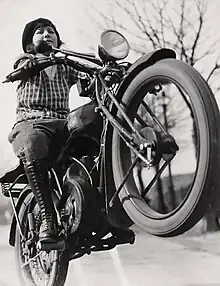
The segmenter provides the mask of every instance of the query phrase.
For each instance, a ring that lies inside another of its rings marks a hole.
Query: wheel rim
[[[187,90],[176,81],[170,78],[161,76],[159,77],[154,76],[143,83],[137,92],[127,100],[123,101],[128,108],[127,113],[132,121],[138,126],[139,130],[144,127],[144,122],[155,130],[155,124],[147,111],[142,107],[148,103],[159,118],[162,125],[175,139],[180,148],[170,165],[157,182],[144,198],[141,197],[141,193],[142,183],[137,181],[137,173],[140,174],[144,187],[147,185],[146,181],[152,179],[153,168],[159,168],[156,164],[150,171],[145,169],[143,164],[139,164],[126,182],[122,192],[119,196],[126,205],[126,199],[133,203],[134,207],[148,217],[155,220],[162,220],[171,217],[183,207],[191,195],[194,187],[195,179],[198,186],[196,192],[202,189],[203,180],[198,184],[197,174],[202,171],[204,176],[207,171],[206,163],[202,166],[200,158],[203,155],[208,156],[209,143],[207,139],[209,135],[207,126],[201,127],[201,121],[205,122],[204,114],[202,110],[203,107],[197,97],[199,95],[189,97],[188,95],[192,86]],[[131,152],[123,141],[119,136],[117,132],[113,132],[113,162],[116,162],[116,167],[114,172],[115,182],[118,188],[120,181],[125,175],[133,160]],[[162,88],[156,97],[153,91],[158,88]],[[161,133],[161,128],[157,127],[157,132]],[[193,106],[199,107],[196,113]],[[140,105],[141,101],[145,102],[140,109]],[[187,161],[186,158],[190,158],[190,165]],[[201,139],[206,140],[201,144]],[[182,185],[179,182],[181,179]]]
[[[19,251],[20,261],[21,273],[24,280],[26,284],[24,285],[29,285],[30,281],[32,281],[32,285],[43,286],[50,286],[54,285],[54,279],[57,267],[58,259],[59,254],[57,250],[53,250],[48,252],[44,251],[39,251],[35,243],[32,248],[27,247],[25,243],[20,236],[19,242],[20,240]],[[27,237],[29,229],[28,225],[27,216],[26,214],[23,218],[22,227],[24,235],[26,239]],[[36,229],[39,230],[40,226],[39,212],[39,208],[36,203],[33,212],[36,218]],[[23,267],[28,261],[30,262],[27,265]]]

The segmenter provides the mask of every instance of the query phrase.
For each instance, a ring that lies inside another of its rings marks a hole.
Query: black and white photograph
[[[220,0],[37,0],[0,0],[0,204],[0,286],[211,286],[220,286],[220,147]]]

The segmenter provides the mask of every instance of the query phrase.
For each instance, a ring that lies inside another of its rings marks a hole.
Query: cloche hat
[[[38,18],[26,24],[22,35],[22,47],[25,53],[27,52],[27,46],[31,44],[33,36],[36,30],[37,29],[41,26],[49,26],[53,28],[57,36],[58,42],[58,48],[62,44],[59,34],[55,26],[50,20],[43,18]]]

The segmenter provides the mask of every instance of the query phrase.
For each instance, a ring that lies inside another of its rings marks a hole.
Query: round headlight
[[[124,59],[128,55],[130,47],[129,48],[129,44],[127,40],[123,35],[116,31],[112,30],[106,30],[108,31],[104,31],[101,35],[101,45],[108,54],[110,56],[118,60]]]

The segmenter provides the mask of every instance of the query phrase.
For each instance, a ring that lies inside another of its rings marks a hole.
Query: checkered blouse
[[[70,110],[69,107],[69,94],[71,86],[75,84],[79,78],[85,78],[86,75],[68,66],[61,65],[57,65],[57,69],[55,75],[52,79],[49,78],[45,70],[43,70],[37,75],[31,78],[26,81],[21,81],[17,88],[17,107],[16,112],[17,116],[16,121],[21,121],[30,118],[34,118],[34,114],[44,114],[43,118],[44,117],[49,118],[60,118],[62,119],[66,117]]]

